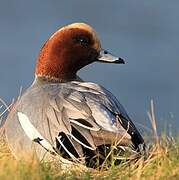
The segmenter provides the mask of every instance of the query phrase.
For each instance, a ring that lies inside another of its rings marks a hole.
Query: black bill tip
[[[114,63],[119,64],[125,64],[125,62],[122,58],[118,58],[118,59],[114,61]]]

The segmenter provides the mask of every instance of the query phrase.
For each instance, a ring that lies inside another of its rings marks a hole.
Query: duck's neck
[[[83,82],[83,81],[80,77],[76,75],[75,77],[71,78],[54,78],[46,76],[35,76],[35,77],[34,81],[32,85],[36,85],[36,84],[40,85],[52,83],[63,83],[73,81],[78,81]]]

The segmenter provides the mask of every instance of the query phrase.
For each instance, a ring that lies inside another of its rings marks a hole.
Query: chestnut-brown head
[[[62,28],[55,32],[47,41],[42,48],[39,55],[36,67],[36,76],[50,79],[59,81],[64,80],[69,81],[67,80],[72,80],[76,78],[76,72],[83,67],[95,61],[108,62],[121,63],[125,63],[122,59],[114,57],[106,51],[102,50],[101,45],[96,33],[89,25],[82,23],[73,23]]]

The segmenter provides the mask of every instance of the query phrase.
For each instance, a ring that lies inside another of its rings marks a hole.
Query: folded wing
[[[138,149],[138,145],[143,143],[143,139],[130,119],[124,109],[112,94],[104,88],[93,83],[79,82],[75,82],[43,85],[42,87],[35,87],[30,91],[41,91],[41,98],[36,98],[37,102],[41,101],[42,110],[37,111],[40,115],[33,114],[29,116],[29,119],[36,128],[45,139],[54,148],[65,157],[69,157],[73,159],[85,157],[86,153],[85,149],[92,151],[95,151],[98,146],[110,144],[117,140],[117,146],[129,146],[136,150]]]

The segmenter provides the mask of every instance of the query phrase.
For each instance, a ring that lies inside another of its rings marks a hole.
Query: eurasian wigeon
[[[8,116],[5,131],[8,144],[13,155],[18,159],[28,157],[35,152],[38,158],[42,159],[46,153],[55,156],[59,155],[65,159],[75,161],[81,158],[86,160],[87,164],[93,163],[91,158],[99,153],[106,157],[106,149],[115,142],[116,148],[120,151],[127,148],[137,152],[140,150],[139,146],[145,142],[127,114],[123,107],[115,97],[110,92],[100,85],[90,82],[85,82],[77,76],[78,70],[91,63],[96,62],[104,62],[109,63],[124,64],[124,60],[114,56],[107,51],[102,49],[97,33],[88,25],[84,23],[74,23],[63,27],[54,33],[46,42],[43,46],[39,54],[35,71],[35,78],[32,84],[22,95],[16,102]]]

